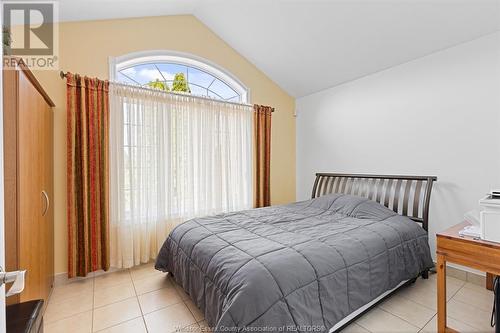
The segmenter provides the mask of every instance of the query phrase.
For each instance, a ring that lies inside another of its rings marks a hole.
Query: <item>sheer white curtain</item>
[[[252,163],[252,107],[209,100],[191,96],[175,95],[138,87],[110,84],[110,213],[111,266],[123,268],[130,267],[155,258],[161,245],[173,227],[190,218],[224,212],[251,208],[253,200]]]

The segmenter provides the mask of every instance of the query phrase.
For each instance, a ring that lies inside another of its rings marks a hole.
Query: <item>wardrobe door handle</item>
[[[45,200],[45,207],[42,213],[42,217],[43,215],[44,217],[49,209],[50,205],[50,200],[46,191],[45,190],[41,190],[43,191],[41,192]]]

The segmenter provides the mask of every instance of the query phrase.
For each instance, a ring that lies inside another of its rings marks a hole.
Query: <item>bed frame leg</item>
[[[421,275],[423,279],[428,279],[429,277],[429,269],[424,270],[421,274]]]

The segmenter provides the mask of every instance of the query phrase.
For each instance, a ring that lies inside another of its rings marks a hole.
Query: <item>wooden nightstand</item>
[[[438,310],[437,314],[438,328],[438,333],[451,332],[457,332],[446,325],[446,263],[449,262],[469,267],[496,275],[500,275],[500,243],[489,242],[469,237],[463,237],[459,236],[459,231],[469,224],[464,222],[437,234],[437,286]],[[496,332],[499,332],[499,323],[496,328]],[[499,301],[497,296],[496,302],[498,306]]]

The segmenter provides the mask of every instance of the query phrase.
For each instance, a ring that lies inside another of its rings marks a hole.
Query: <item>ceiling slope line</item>
[[[466,41],[460,42],[452,45],[429,53],[407,61],[402,62],[398,64],[390,66],[384,68],[361,76],[348,80],[342,82],[314,92],[304,95],[295,97],[296,99],[308,97],[328,90],[337,87],[353,82],[357,81],[382,72],[401,66],[414,62],[427,57],[435,55],[439,53],[444,52],[450,49],[469,43],[500,33],[500,29],[495,30],[495,31],[480,35],[479,37],[475,37]]]

